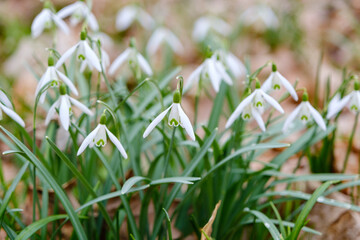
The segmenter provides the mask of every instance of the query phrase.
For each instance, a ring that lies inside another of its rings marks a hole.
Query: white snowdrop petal
[[[340,95],[335,96],[331,102],[329,104],[328,112],[326,118],[329,119],[333,117],[345,107],[349,102],[352,96],[352,94],[350,94],[344,97],[344,98],[340,100]]]
[[[220,34],[224,36],[226,36],[230,34],[232,30],[231,26],[226,22],[223,20],[219,18],[212,18],[211,27],[215,30]]]
[[[233,123],[240,115],[246,106],[249,105],[252,101],[254,97],[256,92],[254,92],[251,94],[242,101],[231,115],[228,120],[225,126],[225,128],[229,128]]]
[[[201,71],[203,70],[203,66],[205,65],[202,64],[196,68],[190,75],[186,82],[185,81],[184,91],[186,91],[192,86],[194,82],[198,82],[200,78]]]
[[[295,101],[298,101],[298,96],[294,88],[290,82],[278,72],[274,73],[277,74],[281,82],[290,94]]]
[[[154,32],[151,36],[146,47],[146,50],[149,55],[153,55],[157,51],[164,40],[165,38],[165,34],[166,34],[164,29],[163,28],[159,28],[154,31]]]
[[[100,128],[100,123],[84,140],[80,146],[77,153],[77,156],[79,156],[93,140],[97,133],[99,128]]]
[[[68,17],[70,15],[79,8],[83,7],[82,6],[81,2],[76,2],[74,3],[69,5],[61,9],[57,14],[58,17],[63,18]]]
[[[37,38],[43,31],[45,27],[46,22],[51,20],[50,17],[50,10],[46,9],[43,9],[35,18],[32,23],[31,28],[32,37],[35,38]]]
[[[272,81],[274,77],[274,72],[271,72],[271,74],[269,76],[264,82],[261,87],[261,89],[265,92],[269,92],[271,90],[272,82]]]
[[[230,53],[227,53],[225,59],[226,63],[229,68],[229,69],[236,78],[241,76],[244,75],[245,75],[246,69],[244,65],[239,58],[237,58],[234,54]]]
[[[137,12],[137,8],[134,6],[126,6],[118,12],[116,19],[116,29],[120,31],[123,31],[127,29],[133,22],[136,16]]]
[[[151,68],[147,60],[139,53],[137,53],[136,56],[140,67],[146,74],[150,76],[153,75],[152,69]]]
[[[326,129],[326,125],[322,117],[318,111],[308,102],[306,102],[306,104],[310,112],[310,113],[314,119],[315,121],[320,127],[322,129],[325,131]]]
[[[64,21],[57,15],[53,13],[51,13],[52,18],[57,26],[66,34],[68,35],[70,32],[69,28],[68,27]]]
[[[111,130],[110,132],[106,126],[105,125],[105,129],[109,137],[109,138],[111,141],[116,147],[120,152],[122,156],[126,159],[128,158],[126,157],[128,157],[126,152],[124,148],[120,142],[116,137],[115,135],[111,133]]]
[[[70,106],[67,98],[66,95],[64,95],[60,97],[60,102],[59,115],[61,124],[66,131],[68,131],[70,123]]]
[[[131,48],[128,48],[116,58],[112,64],[109,69],[109,75],[114,75],[115,71],[120,67],[129,56],[132,50]]]
[[[0,103],[0,107],[4,112],[6,114],[20,125],[23,127],[25,127],[25,123],[22,119],[16,112],[11,109]]]
[[[193,141],[195,141],[195,137],[192,125],[188,117],[185,113],[181,107],[180,103],[178,106],[178,109],[180,117],[180,121],[182,126],[186,131],[187,133]]]
[[[79,43],[78,43],[69,49],[61,56],[56,65],[56,68],[59,68],[71,55],[75,52],[79,45]]]
[[[94,115],[93,114],[91,110],[83,104],[77,100],[71,97],[69,97],[69,99],[71,102],[73,104],[81,110],[81,111],[90,116]]]
[[[83,43],[85,54],[86,61],[87,61],[93,66],[100,72],[102,71],[101,67],[100,62],[96,54],[90,47],[86,41],[83,42]]]
[[[76,95],[78,95],[78,92],[76,88],[70,79],[65,75],[58,70],[56,70],[56,72],[62,81],[70,88],[71,92],[72,92]]]
[[[218,73],[215,68],[214,60],[212,59],[207,59],[207,69],[211,83],[212,84],[215,91],[218,92],[220,87],[221,81],[221,77]]]
[[[210,25],[208,21],[205,17],[201,17],[195,22],[194,27],[192,34],[193,39],[197,42],[200,42],[204,40],[210,28]]]
[[[253,107],[251,107],[251,109],[252,115],[258,124],[261,130],[264,132],[266,131],[265,125],[263,120],[259,112]]]
[[[227,84],[232,85],[233,85],[233,83],[230,76],[228,74],[225,69],[223,65],[220,61],[214,61],[215,68],[221,76],[221,77]]]
[[[291,123],[293,123],[293,122],[298,115],[302,107],[303,103],[300,103],[302,104],[298,104],[300,105],[296,107],[294,111],[290,114],[284,123],[282,131],[285,132],[287,131]]]
[[[173,51],[179,55],[183,54],[184,48],[180,40],[174,33],[169,30],[167,30],[167,34],[168,32],[166,39],[167,43],[169,44]]]
[[[49,109],[45,120],[45,125],[48,125],[49,123],[52,119],[56,112],[56,107],[58,107],[59,102],[59,98]]]
[[[1,102],[7,107],[11,109],[13,109],[11,101],[9,99],[5,93],[0,89],[0,102]]]
[[[171,106],[157,116],[149,125],[146,129],[143,135],[143,138],[146,138],[151,132],[165,116],[171,108],[174,105],[171,105]]]
[[[141,25],[147,30],[149,30],[153,29],[155,25],[155,21],[153,19],[148,13],[141,9],[139,9],[138,16],[138,20]]]
[[[261,89],[261,94],[267,102],[271,105],[277,110],[281,113],[282,113],[283,115],[284,111],[280,104],[274,99],[263,91]]]
[[[95,16],[93,13],[89,12],[87,16],[87,20],[90,28],[91,29],[94,31],[98,31],[99,30],[99,26]]]

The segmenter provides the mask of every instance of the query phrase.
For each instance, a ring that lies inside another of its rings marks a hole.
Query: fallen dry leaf
[[[221,201],[221,199],[216,205],[208,222],[202,229],[202,231],[201,240],[205,240],[207,239],[205,235],[206,234],[207,236],[211,236],[212,231],[212,227],[214,220],[215,220],[218,209],[220,207]]]

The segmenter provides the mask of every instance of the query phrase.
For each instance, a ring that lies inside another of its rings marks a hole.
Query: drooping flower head
[[[25,127],[25,123],[22,119],[13,109],[12,103],[2,89],[0,89],[0,120],[4,119],[3,118],[3,116],[2,111],[16,122],[23,127]]]
[[[80,40],[79,42],[69,49],[61,56],[56,65],[56,68],[59,68],[68,58],[74,54],[76,54],[76,59],[82,62],[85,61],[87,66],[90,66],[90,69],[94,68],[101,72],[102,70],[101,66],[100,61],[96,54],[92,49],[87,42],[86,37],[87,39],[87,34],[85,30],[83,30],[80,35]]]
[[[340,99],[340,95],[336,95],[333,99],[329,104],[327,116],[328,120],[329,119],[333,117],[338,113],[346,106],[348,107],[350,111],[357,113],[360,112],[360,84],[358,80],[356,79],[354,83],[354,90],[346,96],[344,98]]]
[[[151,30],[155,27],[155,22],[151,16],[145,11],[139,7],[135,5],[128,5],[121,9],[118,13],[116,19],[116,26],[117,30],[122,31],[124,31],[129,28],[132,23],[136,20],[147,30]]]
[[[267,28],[273,29],[278,28],[279,24],[279,22],[278,18],[271,8],[269,6],[263,4],[257,5],[256,5],[249,8],[244,11],[240,16],[240,23],[247,26],[254,25],[259,28],[263,27],[264,26]]]
[[[149,55],[152,55],[156,53],[161,45],[161,44],[166,43],[173,51],[174,52],[179,55],[183,54],[184,48],[182,44],[176,35],[170,30],[164,27],[158,27],[153,33],[148,42],[146,49]]]
[[[213,54],[211,50],[209,50],[208,57],[201,65],[192,72],[187,81],[185,85],[185,91],[189,89],[194,83],[195,82],[199,82],[200,79],[205,80],[210,80],[211,83],[215,91],[218,92],[220,88],[221,82],[223,81],[229,85],[233,85],[232,80],[228,73],[227,74],[226,69],[217,52]]]
[[[97,31],[99,30],[99,26],[97,21],[94,15],[91,11],[87,4],[86,4],[81,0],[76,2],[65,7],[58,12],[58,16],[63,19],[71,15],[70,20],[71,25],[74,26],[81,22],[81,21],[85,21],[93,31]]]
[[[153,73],[151,68],[148,62],[137,50],[135,46],[135,39],[131,39],[130,44],[130,46],[122,53],[116,58],[112,64],[109,69],[109,73],[110,75],[114,75],[118,68],[127,60],[131,68],[137,70],[135,69],[140,69],[146,74],[151,77]]]
[[[229,118],[225,126],[228,129],[241,114],[244,120],[249,120],[253,118],[256,120],[262,130],[265,131],[265,126],[263,121],[260,115],[264,112],[265,104],[268,103],[283,115],[284,111],[278,102],[270,96],[263,91],[260,87],[260,82],[256,79],[256,87],[255,91],[245,98],[238,106]]]
[[[230,52],[221,49],[216,51],[217,55],[218,54],[220,61],[222,61],[224,65],[225,66],[226,66],[236,79],[237,78],[238,78],[245,75],[246,73],[246,69],[244,65],[240,59]]]
[[[60,122],[62,127],[67,131],[68,131],[70,123],[70,117],[72,114],[72,107],[71,109],[72,104],[79,108],[81,111],[88,115],[92,116],[93,114],[89,108],[88,108],[83,104],[77,100],[71,97],[67,94],[66,86],[62,83],[59,88],[60,96],[58,100],[56,100],[49,110],[45,120],[45,124],[48,125],[49,123],[53,118],[56,113],[57,109],[59,112]]]
[[[54,63],[54,58],[51,56],[49,56],[48,61],[48,67],[47,69],[40,79],[40,80],[37,86],[35,95],[37,96],[40,92],[42,88],[46,85],[50,83],[51,88],[52,87],[58,87],[62,82],[67,86],[68,86],[71,91],[77,96],[78,92],[76,88],[70,79],[65,75],[55,68]],[[40,103],[44,102],[47,91],[44,91],[40,97]]]
[[[193,39],[197,42],[199,42],[203,41],[211,30],[221,35],[226,37],[227,36],[231,33],[232,28],[231,27],[228,23],[221,19],[217,17],[211,16],[205,16],[197,19],[194,25],[194,27],[192,35]]]
[[[181,106],[181,92],[182,92],[179,88],[174,94],[173,98],[173,102],[169,108],[168,108],[157,116],[150,124],[146,129],[143,135],[143,138],[147,137],[166,115],[170,110],[168,121],[169,126],[178,127],[179,125],[183,128],[184,128],[187,133],[193,141],[195,141],[195,137],[193,129],[190,121],[188,117],[183,110]]]
[[[305,90],[302,97],[302,101],[298,107],[296,107],[294,111],[289,115],[284,124],[283,128],[283,132],[286,132],[294,121],[294,120],[299,119],[304,125],[308,123],[313,119],[314,119],[318,126],[325,131],[326,129],[326,125],[322,117],[318,111],[309,103],[308,99],[308,95],[306,91]]]
[[[69,34],[69,29],[65,22],[57,15],[51,10],[52,7],[50,2],[46,1],[44,4],[44,8],[34,19],[32,23],[31,28],[32,38],[36,38],[41,35],[42,32],[46,29],[50,29],[55,26],[62,30],[65,34]]]
[[[106,126],[106,121],[107,121],[105,112],[101,115],[100,122],[96,128],[85,138],[80,147],[78,150],[77,155],[78,157],[88,146],[91,148],[95,146],[98,147],[104,147],[107,143],[107,136],[108,136],[110,140],[116,147],[120,152],[122,156],[126,159],[127,155],[125,150],[120,142],[116,137]]]
[[[289,82],[289,81],[278,72],[276,66],[273,62],[272,67],[272,71],[270,75],[266,80],[262,86],[262,89],[266,92],[270,91],[271,90],[280,90],[283,85],[285,88],[293,98],[296,101],[298,101],[298,97],[296,92],[292,85]]]

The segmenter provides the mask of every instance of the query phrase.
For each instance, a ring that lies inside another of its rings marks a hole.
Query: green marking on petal
[[[261,103],[260,101],[256,103],[256,107],[263,107],[262,101]]]
[[[78,58],[79,60],[84,61],[85,60],[85,56],[81,54],[78,56]]]
[[[249,119],[248,120],[251,118],[250,114],[246,114],[242,117],[245,119]]]
[[[96,146],[100,147],[98,146],[104,146],[105,145],[105,141],[102,139],[101,139],[96,142]]]
[[[308,121],[308,117],[306,115],[302,115],[301,117],[301,121],[302,120]]]
[[[358,107],[356,105],[352,105],[350,109],[356,111],[358,111]]]
[[[51,87],[55,87],[59,86],[59,81],[55,80],[52,80],[50,84]]]
[[[176,119],[171,119],[170,122],[170,126],[178,126],[179,125],[178,121],[174,120]]]
[[[280,89],[280,85],[279,84],[275,84],[273,87],[274,90],[278,89],[279,91]]]

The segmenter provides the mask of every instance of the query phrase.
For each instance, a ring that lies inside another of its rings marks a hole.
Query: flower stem
[[[350,137],[348,144],[348,146],[344,162],[342,170],[342,173],[344,173],[346,169],[350,153],[353,141],[353,138],[355,134],[358,121],[359,115],[359,113],[356,113],[356,115],[354,123]]]
[[[166,156],[165,161],[164,174],[164,178],[165,178],[167,174],[167,170],[169,163],[170,156],[172,151],[174,139],[175,137],[176,127],[174,127],[173,130],[171,139],[167,155]]]

